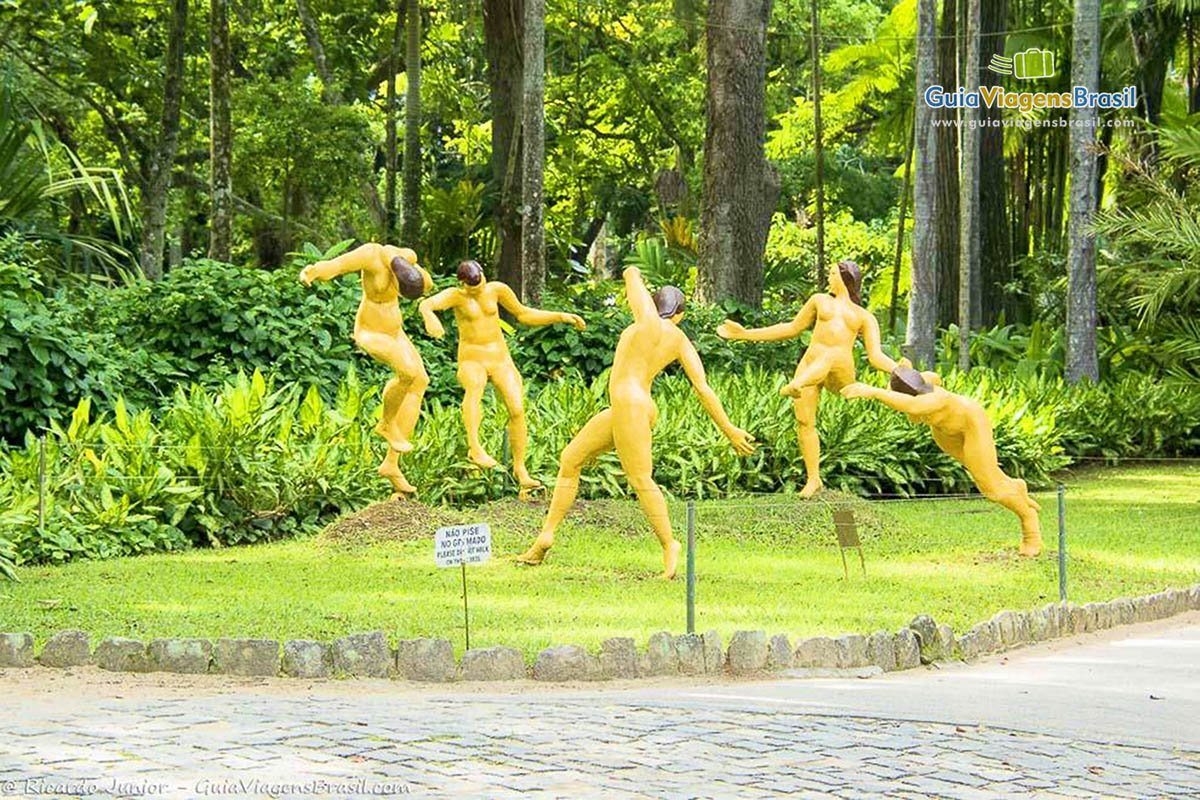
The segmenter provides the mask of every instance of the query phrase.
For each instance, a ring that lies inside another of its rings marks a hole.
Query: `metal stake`
[[[687,633],[691,634],[695,632],[695,501],[687,501],[687,549],[686,572],[686,599]]]
[[[464,608],[464,624],[466,645],[466,649],[470,651],[469,624],[469,619],[467,593],[466,563],[464,560],[461,564],[462,580]]]
[[[1067,598],[1066,549],[1065,516],[1065,485],[1059,484],[1057,488],[1058,514],[1058,562],[1059,594],[1060,602],[1065,602]]]
[[[45,435],[41,434],[39,438],[38,494],[38,526],[39,534],[44,534],[45,522],[45,493],[46,471],[46,450]]]

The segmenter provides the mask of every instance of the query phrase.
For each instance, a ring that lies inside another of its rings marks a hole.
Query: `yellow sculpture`
[[[883,352],[878,324],[873,315],[861,306],[861,273],[855,262],[843,261],[830,268],[828,279],[829,294],[822,293],[811,296],[792,321],[763,328],[747,329],[735,321],[727,320],[718,327],[718,335],[729,340],[774,341],[796,338],[809,327],[813,328],[810,343],[799,362],[793,379],[780,390],[781,394],[794,398],[793,407],[806,474],[806,482],[800,497],[812,497],[822,486],[819,472],[820,444],[816,428],[816,415],[821,387],[836,391],[855,380],[854,343],[861,335],[870,365],[882,371],[891,372],[898,364]]]
[[[381,419],[375,431],[388,442],[388,451],[377,472],[389,481],[396,495],[416,493],[416,489],[405,477],[399,467],[399,454],[413,450],[410,440],[419,416],[422,399],[429,380],[420,355],[403,331],[403,321],[398,302],[400,294],[409,299],[420,297],[432,288],[432,281],[428,273],[418,265],[416,253],[411,249],[368,243],[333,259],[310,264],[300,272],[299,280],[307,286],[353,272],[360,272],[363,290],[362,298],[356,315],[353,336],[355,344],[374,359],[390,366],[396,374],[384,387]]]
[[[590,419],[563,451],[558,477],[547,517],[535,542],[517,561],[539,565],[554,542],[555,531],[575,499],[582,465],[601,453],[615,448],[627,477],[662,546],[665,580],[675,576],[680,545],[673,537],[667,506],[652,476],[652,431],[658,411],[651,397],[651,385],[655,377],[669,364],[679,361],[706,409],[738,454],[747,455],[754,451],[752,436],[733,425],[706,379],[702,362],[687,336],[677,327],[682,317],[686,299],[678,288],[665,285],[651,296],[636,268],[626,268],[624,276],[627,297],[635,322],[624,330],[618,342],[609,379],[610,407]]]
[[[584,320],[576,314],[538,310],[523,305],[510,287],[503,283],[487,281],[479,264],[469,260],[461,263],[456,273],[461,286],[449,288],[423,301],[419,307],[427,333],[440,340],[446,332],[435,312],[453,309],[459,333],[457,377],[464,390],[462,413],[469,451],[469,460],[484,469],[494,468],[498,463],[484,450],[479,437],[482,395],[490,379],[505,403],[509,415],[508,428],[514,470],[523,498],[542,485],[531,476],[526,467],[527,429],[525,417],[523,382],[508,350],[500,324],[499,307],[504,306],[522,325],[535,326],[568,323],[583,331]]]
[[[973,399],[941,389],[941,378],[934,373],[900,367],[893,373],[890,383],[891,389],[882,389],[859,383],[850,384],[840,391],[843,396],[849,398],[873,398],[905,414],[914,422],[927,424],[931,429],[933,438],[940,449],[963,464],[979,489],[987,498],[1014,512],[1022,523],[1021,555],[1037,556],[1041,547],[1039,506],[1029,495],[1025,480],[1008,477],[999,467],[990,419],[984,409]]]

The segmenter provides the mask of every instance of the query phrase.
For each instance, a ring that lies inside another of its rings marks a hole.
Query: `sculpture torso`
[[[399,293],[396,279],[391,270],[390,263],[391,259],[401,254],[398,248],[385,245],[380,248],[380,256],[369,260],[361,269],[362,296],[355,320],[355,334],[366,332],[379,333],[395,337],[402,333],[403,319],[398,303]]]
[[[827,294],[814,295],[817,300],[817,314],[809,347],[820,347],[829,349],[852,360],[852,352],[853,346],[862,326],[861,309],[849,301],[840,299]]]
[[[656,376],[667,366],[679,357],[679,337],[683,335],[676,325],[667,320],[656,318],[631,325],[623,331],[616,349],[609,380],[610,401],[615,404],[649,399],[651,386]]]
[[[481,290],[474,292],[457,288],[458,296],[453,309],[459,332],[458,358],[479,359],[507,357],[509,353],[500,323],[497,295],[499,285],[489,282]]]

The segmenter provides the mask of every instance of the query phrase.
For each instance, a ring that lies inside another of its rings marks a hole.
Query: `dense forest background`
[[[295,281],[299,267],[371,239],[410,246],[444,286],[461,258],[474,258],[533,303],[580,310],[589,330],[519,329],[511,341],[532,393],[568,374],[585,386],[602,375],[625,317],[617,278],[623,265],[638,264],[653,284],[679,284],[694,302],[686,324],[711,371],[734,373],[752,367],[783,377],[796,361],[798,345],[733,348],[712,333],[725,314],[758,324],[789,318],[838,259],[857,260],[889,348],[944,371],[992,372],[1021,403],[1046,405],[1077,428],[1044,451],[1151,456],[1200,452],[1200,424],[1181,398],[1196,397],[1200,368],[1200,66],[1196,58],[1198,0],[906,0],[895,5],[879,0],[451,0],[170,0],[164,3],[0,0],[0,433],[13,453],[27,453],[38,435],[88,429],[84,416],[145,411],[163,426],[187,403],[229,403],[240,375],[260,370],[274,386],[316,391],[306,402],[337,403],[352,364],[368,387],[383,375],[348,339],[358,290],[351,279],[306,290]],[[931,84],[1051,91],[1137,87],[1137,108],[1099,112],[1097,127],[1065,126],[1088,112],[934,110],[917,101]],[[452,336],[436,344],[410,324],[431,374],[430,411],[457,401]],[[1030,82],[988,70],[991,59],[1032,49],[1054,53],[1054,75]],[[965,121],[1021,123],[957,127],[941,124],[960,115]],[[986,376],[962,385],[983,392]]]

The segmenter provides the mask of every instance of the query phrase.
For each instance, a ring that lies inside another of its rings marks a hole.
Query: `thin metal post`
[[[691,634],[695,632],[695,501],[687,501],[687,546],[686,575],[687,633]]]
[[[39,534],[44,534],[45,522],[45,494],[46,472],[46,448],[45,435],[41,434],[39,438],[38,494],[38,526]]]
[[[466,649],[470,651],[469,619],[467,595],[466,562],[461,562],[462,580],[464,608],[464,622]]]
[[[1058,516],[1058,560],[1059,594],[1060,602],[1065,602],[1067,598],[1066,549],[1065,516],[1065,485],[1059,484],[1057,488]]]

